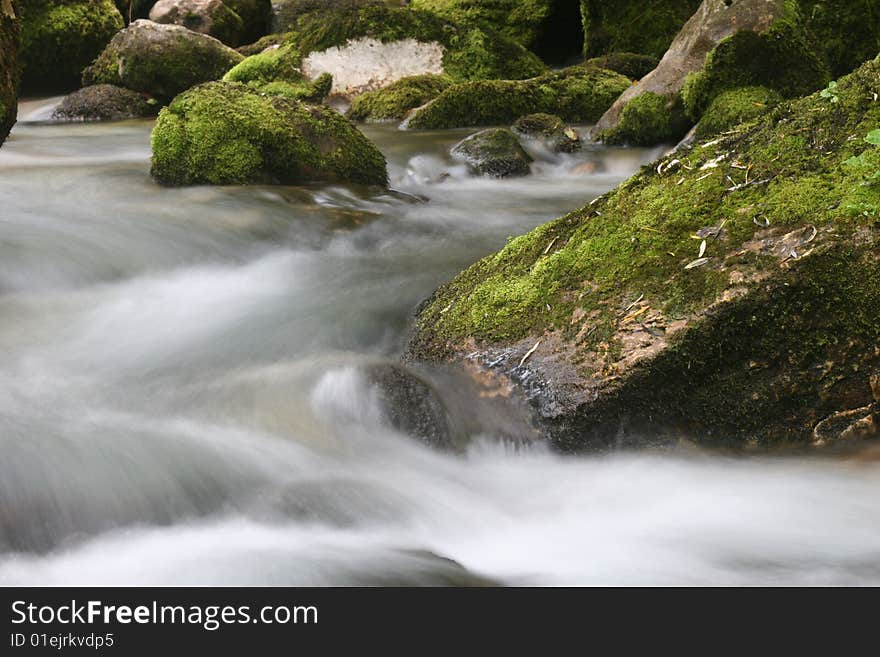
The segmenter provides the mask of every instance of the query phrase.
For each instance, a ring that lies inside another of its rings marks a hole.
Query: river
[[[544,157],[530,178],[508,181],[471,179],[445,153],[466,132],[406,133],[384,125],[364,129],[388,157],[393,192],[339,186],[162,189],[149,178],[149,122],[55,125],[40,122],[51,102],[31,101],[0,155],[0,584],[266,585],[855,584],[880,583],[880,466],[867,459],[734,456],[685,450],[562,457],[538,442],[512,444],[485,430],[474,433],[461,455],[437,452],[389,428],[358,368],[367,363],[398,362],[415,307],[438,285],[514,236],[590,201],[654,158],[659,152],[591,146],[576,156]]]

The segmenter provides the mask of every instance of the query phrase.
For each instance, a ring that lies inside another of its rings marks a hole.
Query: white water
[[[159,189],[147,176],[149,123],[55,126],[21,123],[0,151],[0,584],[428,584],[492,582],[510,584],[859,584],[880,583],[880,468],[869,461],[787,458],[739,459],[713,454],[671,453],[562,458],[537,445],[515,448],[497,440],[488,421],[464,455],[440,454],[390,430],[357,366],[399,358],[413,308],[439,284],[513,235],[590,201],[653,156],[649,152],[600,149],[537,166],[533,178],[506,182],[470,180],[443,155],[459,133],[411,134],[378,127],[368,130],[390,159],[395,194],[343,187]],[[575,172],[586,161],[596,166],[594,173]]]

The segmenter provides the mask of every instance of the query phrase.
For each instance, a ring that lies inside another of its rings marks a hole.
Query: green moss
[[[152,135],[152,174],[162,183],[172,185],[199,184],[241,184],[253,182],[292,184],[318,180],[335,180],[384,185],[387,181],[385,159],[375,146],[343,117],[330,108],[306,105],[282,96],[262,94],[241,83],[214,82],[198,86],[179,95],[160,114]]]
[[[682,93],[685,109],[689,117],[697,121],[717,96],[726,91],[749,86],[762,86],[775,89],[785,98],[799,97],[825,86],[831,77],[827,66],[817,54],[817,46],[804,28],[799,12],[790,0],[788,17],[778,20],[767,32],[760,34],[750,31],[741,31],[721,41],[707,57],[705,66],[701,72],[689,76]]]
[[[752,273],[780,267],[778,257],[742,249],[766,221],[781,233],[811,224],[819,228],[834,226],[833,242],[857,245],[862,238],[851,237],[862,227],[876,227],[876,213],[859,211],[866,206],[880,207],[880,190],[863,171],[845,163],[853,156],[868,153],[880,169],[880,152],[854,135],[866,135],[880,124],[880,105],[872,100],[880,81],[880,61],[873,61],[838,83],[839,102],[832,104],[818,94],[780,106],[756,122],[743,124],[723,137],[667,158],[681,162],[659,175],[654,164],[596,202],[509,242],[503,250],[478,262],[440,290],[420,313],[413,353],[432,358],[472,338],[480,342],[505,343],[554,328],[570,338],[581,328],[570,321],[576,310],[594,314],[596,326],[617,321],[627,301],[642,297],[671,320],[703,312],[731,285],[730,272],[738,267]],[[687,270],[684,266],[698,257],[699,240],[691,238],[698,230],[723,223],[724,235],[719,241],[708,240],[708,264]],[[865,308],[847,303],[835,312],[864,316]],[[880,278],[872,273],[874,287],[864,294],[876,299]],[[597,347],[592,339],[582,347],[590,349]]]
[[[830,67],[832,75],[836,77],[846,74],[865,61],[873,58],[880,50],[880,2],[876,0],[800,0],[801,11],[808,29],[816,38],[816,42]]]
[[[616,52],[589,59],[585,64],[618,72],[634,80],[639,80],[656,68],[659,63],[659,59],[653,56],[634,53]]]
[[[274,48],[270,48],[246,58],[227,72],[223,78],[225,81],[263,84],[274,81],[298,81],[303,79],[300,67],[302,58],[299,52],[288,43]]]
[[[453,84],[450,76],[425,74],[401,79],[382,89],[365,93],[354,99],[347,113],[350,119],[359,121],[402,120],[410,110],[423,105],[436,97]]]
[[[308,103],[321,103],[325,101],[332,88],[332,75],[324,73],[313,81],[303,80],[297,82],[275,81],[257,87],[262,94],[277,95]]]
[[[715,99],[703,115],[697,127],[696,138],[703,139],[718,134],[741,123],[759,118],[782,101],[780,94],[774,90],[763,87],[746,87],[725,92]]]
[[[19,77],[18,52],[20,41],[20,29],[19,22],[13,7],[3,5],[0,9],[0,145],[5,140],[17,118],[17,97]]]
[[[78,85],[83,69],[98,55],[124,23],[121,15],[111,0],[20,0],[22,23],[21,59],[23,84],[27,89],[35,91],[56,91],[74,88]]]
[[[689,125],[678,102],[671,105],[665,98],[651,92],[647,92],[632,99],[624,108],[619,124],[613,129],[598,135],[601,139],[610,144],[628,144],[640,146],[648,146],[679,139],[687,130]]]
[[[582,16],[585,36],[584,53],[586,57],[594,57],[613,52],[632,52],[659,58],[665,53],[675,36],[700,5],[701,0],[653,0],[649,3],[631,0],[581,0]]]
[[[507,124],[526,114],[540,112],[556,114],[564,120],[575,123],[594,123],[631,83],[629,79],[614,72],[586,67],[571,67],[562,71],[551,73],[528,80],[498,80],[476,81],[454,85],[429,104],[411,114],[406,126],[415,129],[430,129]]]
[[[503,34],[527,47],[535,46],[542,34],[542,25],[551,15],[553,2],[549,0],[496,0],[490,3],[483,0],[414,0],[410,3],[414,9],[426,10],[441,16],[455,23],[476,23],[493,26]]]

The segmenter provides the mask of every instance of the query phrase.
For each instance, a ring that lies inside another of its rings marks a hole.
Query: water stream
[[[486,432],[472,436],[465,454],[442,454],[390,429],[357,367],[399,360],[414,309],[434,288],[511,237],[582,205],[627,177],[657,152],[591,147],[576,156],[542,156],[531,178],[509,181],[472,179],[445,154],[466,132],[406,133],[385,125],[365,129],[388,157],[393,192],[341,186],[161,189],[148,178],[150,122],[62,125],[40,123],[51,101],[25,103],[12,137],[0,150],[0,584],[657,584],[880,583],[880,466],[865,460],[735,457],[690,452],[632,453],[577,458],[556,456],[540,443],[512,445]]]

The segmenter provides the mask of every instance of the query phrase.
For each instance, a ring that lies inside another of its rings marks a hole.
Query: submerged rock
[[[431,102],[413,111],[407,118],[404,127],[412,129],[433,129],[504,124],[509,124],[524,115],[532,113],[550,113],[574,123],[593,123],[631,83],[629,79],[611,71],[581,66],[574,66],[566,69],[527,80],[491,80],[462,83],[452,86]]]
[[[554,115],[537,113],[539,114],[530,114],[519,118],[512,127],[513,132],[525,137],[539,140],[547,145],[552,151],[559,152],[571,153],[582,149],[582,142],[578,133],[564,123],[560,117]]]
[[[873,100],[880,81],[880,58],[838,82],[835,101],[820,93],[781,105],[764,116],[709,141],[671,154],[585,207],[509,242],[503,250],[477,263],[439,290],[421,307],[407,357],[412,360],[459,363],[479,377],[502,379],[529,400],[537,421],[561,450],[592,449],[686,439],[708,446],[776,446],[814,444],[814,429],[827,419],[853,411],[851,418],[876,403],[876,372],[880,371],[880,198],[876,172],[880,170],[880,105]]]
[[[219,79],[231,68],[243,60],[243,56],[212,37],[194,32],[177,25],[163,25],[145,20],[137,20],[116,35],[96,60],[83,74],[83,85],[111,84],[146,93],[166,100],[199,83]]]
[[[425,74],[447,74],[457,79],[526,78],[545,72],[547,67],[534,55],[520,45],[486,27],[453,24],[429,12],[390,6],[374,1],[335,0],[329,3],[299,0],[288,5],[297,7],[283,27],[289,31],[281,42],[298,55],[301,72],[311,79],[328,72],[334,79],[333,94],[349,99],[359,94],[384,87],[402,78]]]
[[[106,121],[135,119],[153,116],[159,111],[157,103],[149,100],[139,93],[117,86],[103,84],[86,87],[66,96],[52,114],[53,120],[72,121]]]
[[[678,34],[656,69],[626,91],[599,120],[594,133],[601,138],[614,143],[625,141],[642,144],[658,143],[680,137],[687,129],[688,123],[682,120],[683,111],[695,123],[716,97],[725,91],[746,86],[764,86],[776,89],[785,97],[794,97],[812,92],[828,81],[828,70],[811,45],[797,6],[788,0],[705,0]],[[632,101],[638,104],[634,110],[626,111]],[[658,99],[665,101],[665,109],[659,107]]]
[[[21,11],[22,27],[21,58],[23,87],[38,92],[52,92],[65,91],[78,87],[82,72],[102,50],[116,33],[124,26],[123,18],[112,0],[19,0],[18,5]]]
[[[448,76],[426,74],[401,79],[384,88],[363,94],[354,99],[347,113],[348,118],[357,121],[369,121],[402,120],[413,109],[421,106],[434,99],[454,83]]]
[[[467,163],[470,169],[479,175],[501,178],[529,175],[532,159],[522,147],[516,135],[508,129],[496,128],[482,131],[468,137],[454,146],[451,151],[453,156]]]
[[[242,19],[221,0],[158,0],[149,13],[149,19],[157,23],[179,25],[193,31],[211,36],[232,47],[239,45],[244,29]]]
[[[346,119],[330,108],[306,105],[284,96],[263,94],[240,83],[215,82],[198,86],[178,96],[160,114],[152,135],[152,174],[160,182],[168,185],[270,183],[293,184],[311,181],[339,181],[383,185],[387,183],[386,161],[375,146]]]
[[[0,146],[4,142],[16,120],[17,116],[18,64],[18,51],[20,40],[20,29],[19,20],[11,0],[0,0]]]

